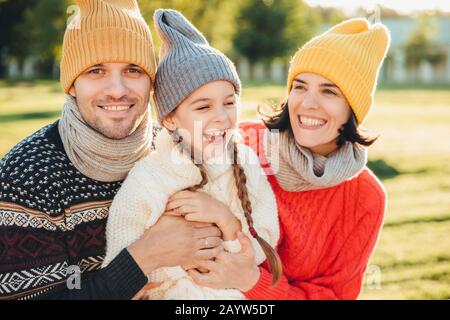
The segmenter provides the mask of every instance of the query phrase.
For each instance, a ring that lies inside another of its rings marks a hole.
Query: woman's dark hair
[[[339,135],[337,141],[338,148],[346,142],[357,143],[364,146],[370,146],[379,138],[370,135],[367,131],[359,126],[353,110],[349,119],[339,130]],[[292,128],[290,122],[288,105],[287,101],[283,101],[277,106],[271,108],[270,113],[263,111],[261,106],[258,107],[258,114],[261,116],[266,127],[271,130],[278,130],[281,132],[288,130],[292,132]]]

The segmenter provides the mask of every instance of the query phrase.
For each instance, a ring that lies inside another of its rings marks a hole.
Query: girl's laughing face
[[[238,98],[233,85],[227,81],[212,81],[202,86],[189,95],[175,110],[164,119],[163,123],[166,128],[172,131],[177,129],[185,142],[190,145],[196,158],[205,160],[218,157],[223,155],[232,136],[237,123],[238,109],[237,111]]]

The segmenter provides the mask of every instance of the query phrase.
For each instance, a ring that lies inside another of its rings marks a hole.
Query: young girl
[[[147,227],[154,225],[166,208],[176,214],[183,214],[187,220],[216,224],[222,232],[224,250],[237,253],[241,248],[237,235],[240,230],[252,237],[256,263],[260,265],[267,257],[274,276],[272,281],[276,283],[281,273],[280,260],[274,249],[279,237],[279,229],[276,202],[270,186],[261,168],[256,154],[248,147],[237,142],[235,131],[237,119],[237,104],[241,89],[241,84],[233,63],[219,51],[210,47],[203,35],[177,11],[160,9],[155,12],[154,23],[162,41],[159,66],[156,77],[154,98],[159,122],[165,127],[156,138],[155,151],[136,164],[129,174],[115,198],[111,207],[107,227],[107,249],[104,267],[123,249],[139,238]],[[149,282],[162,282],[161,285],[146,292],[146,297],[150,299],[245,299],[240,291],[232,289],[217,290],[195,285],[185,270],[190,266],[177,266],[157,269],[149,275]],[[223,209],[199,210],[196,201],[186,201],[194,191],[201,191],[224,203]],[[208,248],[208,242],[205,238],[204,248]],[[179,191],[175,198],[169,198]]]

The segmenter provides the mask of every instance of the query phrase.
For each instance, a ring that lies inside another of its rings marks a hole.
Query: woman
[[[362,130],[361,126],[372,106],[377,76],[390,42],[389,33],[383,25],[370,26],[365,19],[352,19],[337,25],[318,37],[312,39],[297,52],[291,62],[288,78],[288,99],[275,114],[265,119],[264,124],[246,123],[241,125],[246,137],[246,141],[258,155],[277,198],[281,231],[278,252],[283,264],[284,275],[276,286],[271,287],[271,277],[266,264],[258,268],[253,260],[253,251],[247,238],[241,235],[243,249],[240,254],[221,253],[215,262],[208,264],[209,274],[200,274],[194,270],[188,271],[196,283],[215,288],[229,287],[240,289],[249,299],[356,299],[361,289],[364,272],[379,235],[385,211],[386,192],[380,182],[367,167],[367,148],[376,140]]]

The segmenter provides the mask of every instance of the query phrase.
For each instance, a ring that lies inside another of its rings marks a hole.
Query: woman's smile
[[[310,130],[317,130],[322,128],[327,124],[327,120],[310,116],[300,115],[298,115],[298,123],[300,128]]]

